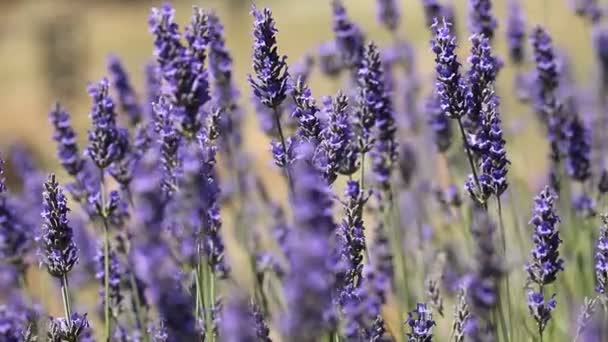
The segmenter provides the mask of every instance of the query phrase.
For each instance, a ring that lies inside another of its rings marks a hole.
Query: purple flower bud
[[[558,226],[560,219],[555,210],[555,204],[557,197],[549,187],[545,187],[541,193],[535,199],[535,204],[530,222],[534,227],[533,241],[535,245],[531,254],[532,258],[531,262],[527,263],[525,268],[531,281],[536,283],[541,286],[547,285],[552,283],[556,280],[556,276],[558,272],[563,270],[564,261],[560,256],[558,248],[562,241],[559,236]]]

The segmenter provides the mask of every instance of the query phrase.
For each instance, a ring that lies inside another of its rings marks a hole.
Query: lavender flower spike
[[[456,53],[456,40],[450,30],[450,24],[444,20],[441,24],[437,21],[434,22],[432,27],[436,36],[431,42],[432,50],[435,54],[437,80],[436,84],[437,88],[437,94],[443,111],[448,117],[456,119],[462,117],[465,113],[465,86],[459,69],[461,65],[458,61]]]
[[[492,14],[492,0],[469,0],[469,11],[470,29],[475,34],[481,34],[491,40],[494,36],[494,32],[497,27],[497,21]]]
[[[452,143],[453,136],[452,129],[452,125],[450,119],[445,114],[440,105],[439,100],[434,92],[427,97],[425,105],[425,109],[428,117],[427,121],[433,134],[433,139],[437,148],[440,153],[444,153],[448,151]]]
[[[377,14],[378,21],[388,29],[389,31],[394,32],[396,31],[400,23],[400,11],[398,1],[394,0],[376,0]]]
[[[608,294],[608,215],[602,215],[602,224],[597,241],[595,252],[595,256],[596,292],[602,295]]]
[[[178,187],[177,180],[177,176],[181,165],[181,161],[178,155],[178,150],[180,145],[181,137],[176,128],[172,120],[173,107],[166,96],[161,96],[158,102],[154,104],[155,118],[155,130],[159,138],[161,156],[160,156],[163,172],[161,188],[166,196],[170,197]]]
[[[556,276],[558,272],[563,270],[564,261],[560,256],[558,248],[562,241],[559,236],[558,226],[560,219],[556,212],[555,207],[557,197],[549,187],[545,187],[541,193],[535,199],[535,205],[533,211],[533,216],[530,222],[534,227],[533,241],[535,246],[532,252],[532,261],[525,266],[531,281],[541,286],[547,285],[552,283],[556,280]]]
[[[296,79],[296,81],[292,96],[295,106],[292,116],[298,120],[298,135],[314,143],[319,141],[322,127],[318,117],[319,111],[310,89],[301,76]]]
[[[275,21],[272,16],[272,13],[267,7],[260,11],[254,6],[252,6],[252,13],[254,17],[254,22],[253,69],[256,76],[248,75],[249,82],[253,89],[254,95],[266,106],[271,109],[276,110],[286,98],[289,85],[289,74],[287,69],[286,56],[279,55],[277,47]]]
[[[44,207],[42,214],[44,221],[42,228],[40,253],[42,260],[50,274],[55,277],[60,278],[67,275],[78,261],[78,250],[73,240],[73,232],[67,217],[69,210],[67,206],[67,201],[55,178],[55,174],[51,174],[44,185],[45,190],[43,195]]]
[[[113,85],[117,92],[118,98],[122,109],[129,117],[131,125],[135,125],[141,120],[142,110],[134,90],[130,82],[129,77],[120,59],[114,55],[110,55],[108,58],[108,70],[110,74]]]
[[[0,156],[0,259],[4,261],[19,266],[22,270],[25,263],[25,256],[31,246],[30,232],[26,229],[26,225],[22,221],[14,206],[11,202],[11,198],[7,190],[4,175],[4,161]]]
[[[123,299],[121,288],[121,277],[123,271],[116,253],[113,249],[110,249],[109,256],[109,293],[108,297],[110,301],[110,306],[114,317],[117,317],[120,312]],[[105,286],[104,281],[105,277],[104,258],[104,250],[101,245],[95,257],[96,272],[95,277],[100,283],[101,287],[99,291],[99,296],[101,299],[101,304],[103,307],[105,300]]]
[[[376,135],[372,155],[372,170],[375,174],[376,180],[382,189],[386,191],[390,186],[390,177],[393,166],[397,156],[397,145],[395,140],[396,128],[393,113],[392,103],[389,91],[385,84],[385,71],[381,62],[379,52],[377,47],[374,43],[370,43],[366,49],[361,67],[359,70],[359,77],[362,90],[363,104],[363,110],[367,112],[374,117]]]
[[[89,147],[88,145],[87,153],[96,166],[101,169],[104,169],[114,162],[122,158],[126,144],[127,135],[125,131],[117,127],[116,122],[116,114],[114,110],[114,103],[109,94],[109,81],[104,77],[100,82],[89,87],[89,93],[93,101],[90,117],[92,121],[92,127],[88,133]]]
[[[76,133],[72,127],[69,113],[57,103],[49,114],[49,118],[54,128],[53,139],[58,143],[57,152],[58,158],[63,167],[71,176],[75,176],[80,173],[84,166],[84,162],[80,154],[76,139]]]
[[[411,329],[409,333],[407,333],[408,339],[409,342],[432,342],[432,329],[436,324],[433,319],[431,310],[427,308],[426,304],[418,303],[416,309],[408,313],[408,317],[406,323]]]
[[[509,55],[512,62],[517,65],[521,65],[524,61],[525,53],[525,24],[524,13],[518,0],[510,0],[508,4],[508,15],[506,25],[507,25],[506,29],[507,43],[509,50]]]
[[[364,49],[364,36],[360,28],[349,18],[344,5],[341,0],[332,0],[332,11],[333,29],[337,48],[340,53],[342,59],[342,63],[349,68],[356,70],[358,67],[363,57]]]
[[[565,134],[568,140],[567,149],[566,171],[570,177],[579,182],[585,182],[591,175],[591,136],[589,130],[577,115],[570,119],[567,125]]]
[[[474,35],[470,38],[472,45],[471,54],[468,60],[470,66],[467,76],[468,87],[465,95],[466,117],[465,123],[470,133],[476,134],[482,125],[484,104],[485,105],[492,101],[493,95],[493,89],[501,64],[500,60],[493,54],[489,39],[482,34],[478,35]]]

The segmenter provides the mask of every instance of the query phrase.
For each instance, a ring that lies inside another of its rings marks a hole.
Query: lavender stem
[[[104,236],[104,308],[105,330],[106,341],[110,341],[111,331],[110,306],[110,293],[109,289],[110,265],[109,255],[110,245],[109,230],[106,210],[105,205],[105,187],[104,170],[100,169],[101,176],[100,179],[100,195],[101,217],[103,222]]]
[[[70,305],[69,290],[67,276],[68,275],[64,274],[61,279],[61,289],[63,305],[67,323],[68,325],[68,329],[71,329],[72,324],[71,317],[71,310]]]
[[[476,185],[478,189],[481,189],[479,180],[477,174],[476,168],[475,166],[470,148],[462,122],[461,117],[458,117],[457,120],[461,133],[463,140],[464,145],[467,155],[468,159],[473,175]]]

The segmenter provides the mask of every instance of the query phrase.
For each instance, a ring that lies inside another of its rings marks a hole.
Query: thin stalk
[[[397,293],[397,297],[401,305],[398,305],[399,311],[401,307],[408,307],[407,288],[405,276],[407,273],[405,266],[405,261],[402,252],[403,251],[402,244],[402,240],[396,225],[392,225],[392,217],[393,203],[392,194],[389,189],[385,194],[386,195],[391,196],[390,200],[385,204],[383,209],[384,213],[384,227],[392,233],[392,246],[395,263],[395,270],[394,274],[395,278],[395,289]],[[401,317],[400,313],[399,317]]]
[[[69,289],[67,275],[65,274],[64,273],[61,279],[61,289],[64,312],[68,326],[68,330],[71,330],[72,324],[71,315],[71,311],[69,293]]]
[[[147,329],[144,325],[142,314],[142,309],[141,300],[139,296],[139,293],[135,277],[131,272],[129,279],[130,285],[132,289],[132,299],[135,305],[135,318],[139,329],[142,333],[142,337],[144,342],[148,342],[149,340]]]
[[[360,182],[360,186],[361,190],[364,190],[365,188],[364,184],[365,178],[365,157],[366,153],[364,151],[361,155],[361,163]]]
[[[507,261],[506,248],[506,234],[502,212],[502,203],[500,197],[501,196],[497,196],[497,207],[499,220],[499,224],[502,238],[503,256],[504,260]],[[509,271],[507,269],[505,276],[505,281],[507,296],[507,310],[509,321],[512,317],[511,299],[511,295],[509,275]],[[509,324],[509,332],[507,336],[507,340],[511,340],[510,336],[512,336],[512,324]],[[503,327],[507,323],[503,316]],[[503,303],[499,295],[499,304]],[[502,308],[500,308],[502,317]]]
[[[131,246],[128,234],[125,234],[124,238],[126,251],[125,252],[128,262],[130,268],[129,277],[129,286],[131,287],[132,295],[132,305],[134,305],[134,313],[137,324],[142,333],[143,342],[149,342],[149,338],[147,330],[142,311],[142,303],[135,275],[130,260],[129,256],[131,253]]]
[[[473,158],[465,131],[462,123],[462,119],[458,116],[457,120],[460,131],[462,136],[463,142],[467,155],[471,170],[472,170],[473,175],[475,183],[476,183],[477,189],[481,189],[481,188],[477,173]]]
[[[101,174],[100,183],[100,194],[101,216],[103,224],[104,234],[104,308],[105,330],[106,341],[110,341],[112,323],[110,317],[109,288],[109,278],[110,262],[109,257],[110,245],[109,228],[105,204],[105,186],[104,173],[103,169],[100,169]]]
[[[273,107],[273,114],[279,137],[282,146],[284,157],[283,161],[290,192],[293,192],[294,188],[290,170],[289,166],[287,162],[287,157],[288,153],[284,135],[280,121],[280,117],[278,108]]]

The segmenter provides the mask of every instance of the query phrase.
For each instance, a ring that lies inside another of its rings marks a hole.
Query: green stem
[[[360,183],[360,187],[362,191],[365,189],[364,182],[365,184],[365,157],[366,153],[364,151],[361,155],[361,164]]]
[[[460,131],[462,136],[463,142],[467,155],[468,160],[473,174],[475,183],[477,187],[477,189],[481,189],[480,183],[478,178],[476,169],[473,158],[465,131],[462,123],[462,119],[458,116],[457,120]]]
[[[132,291],[132,296],[135,306],[135,317],[138,327],[142,334],[143,341],[148,342],[149,340],[147,329],[144,325],[142,314],[142,307],[136,280],[134,275],[131,273],[129,277],[130,284]]]
[[[109,228],[105,204],[105,186],[104,173],[103,169],[100,169],[101,174],[100,183],[100,196],[101,216],[103,224],[104,234],[104,308],[105,330],[105,340],[110,342],[111,334],[111,327],[112,323],[110,317],[109,288],[109,280],[110,262],[109,258],[110,246]]]
[[[501,196],[497,196],[497,206],[502,243],[503,252],[503,256],[504,260],[507,260],[506,249],[506,234],[503,216],[502,213],[502,203],[500,197]],[[508,268],[505,275],[505,282],[507,297],[507,312],[509,320],[513,317],[512,314],[511,300],[510,279]],[[502,300],[500,295],[499,300],[502,324],[503,328],[503,333],[507,339],[507,341],[511,340],[510,336],[512,336],[512,329],[511,331],[512,324],[509,324],[508,335],[505,326],[507,322],[504,318],[504,314],[502,311]]]
[[[72,325],[71,314],[70,302],[69,293],[69,287],[68,283],[67,274],[64,274],[61,279],[61,289],[64,312],[68,326],[69,331],[70,330]]]

